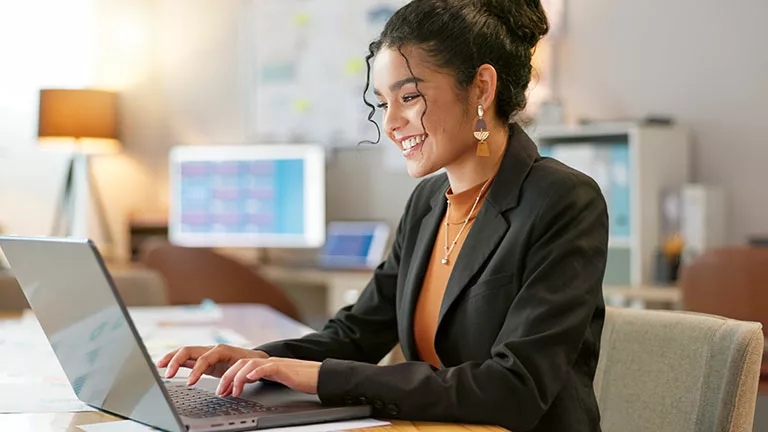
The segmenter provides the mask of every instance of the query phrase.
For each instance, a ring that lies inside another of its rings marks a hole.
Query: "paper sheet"
[[[66,378],[42,330],[36,320],[23,320],[0,322],[0,350],[3,354],[0,358],[0,413],[40,413],[90,411],[94,409],[78,400]]]
[[[79,401],[68,383],[3,383],[0,395],[0,413],[59,413],[89,411],[95,411],[95,409]]]
[[[225,344],[249,348],[253,344],[241,335],[233,330],[229,329],[219,329],[213,326],[207,325],[186,325],[184,326],[157,326],[151,332],[145,333],[141,333],[142,338],[151,358],[157,360],[170,351],[180,346],[191,345],[205,346],[208,345]]]
[[[343,431],[347,430],[369,428],[389,425],[392,423],[371,419],[363,419],[359,420],[355,420],[308,425],[266,429],[259,429],[259,431],[290,432],[322,432]],[[120,421],[108,422],[79,426],[79,428],[87,432],[137,432],[156,431],[156,429],[128,420]]]
[[[158,430],[130,420],[123,420],[119,421],[115,421],[98,423],[87,425],[81,425],[77,427],[87,432],[135,432],[158,431]]]
[[[3,354],[0,358],[0,383],[37,383],[60,382],[66,383],[66,377],[57,360],[44,334],[37,321],[18,320],[14,321],[0,322],[0,350]]]
[[[285,427],[279,428],[262,429],[259,431],[288,432],[329,432],[368,428],[390,425],[390,422],[371,419],[361,419],[359,420],[354,420],[335,422],[324,423],[309,425]]]
[[[213,324],[220,323],[223,318],[223,311],[218,305],[212,304],[202,304],[200,305],[161,307],[133,307],[129,308],[129,312],[133,321],[138,325],[163,323],[164,324]]]

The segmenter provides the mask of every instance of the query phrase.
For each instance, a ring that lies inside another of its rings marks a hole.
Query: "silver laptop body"
[[[303,394],[275,384],[256,383],[248,385],[240,398],[219,398],[214,393],[218,380],[208,378],[189,388],[180,380],[163,380],[151,360],[97,249],[90,240],[46,237],[16,237],[0,236],[0,247],[49,341],[73,389],[81,401],[100,410],[168,431],[237,431],[365,417],[370,415],[371,407],[366,405],[338,407],[321,406],[318,396]]]

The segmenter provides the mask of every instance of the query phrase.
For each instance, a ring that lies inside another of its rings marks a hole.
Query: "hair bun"
[[[548,33],[549,29],[549,23],[544,9],[540,0],[482,0],[481,2],[488,13],[500,20],[511,36],[519,40],[531,48],[534,48],[538,41]]]

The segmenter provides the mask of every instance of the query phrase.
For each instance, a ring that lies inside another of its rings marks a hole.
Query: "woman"
[[[369,70],[383,116],[383,130],[401,148],[410,175],[420,178],[445,167],[445,173],[424,179],[412,193],[398,227],[394,245],[355,305],[343,308],[320,332],[247,350],[228,346],[180,348],[157,362],[172,377],[180,367],[191,367],[190,384],[205,374],[221,377],[218,393],[239,395],[245,383],[267,378],[306,393],[316,393],[327,404],[372,404],[375,416],[404,419],[497,424],[514,431],[599,431],[599,414],[592,386],[604,316],[601,286],[606,259],[608,223],[605,201],[592,179],[553,160],[541,157],[522,129],[510,120],[524,107],[533,47],[549,28],[539,0],[414,0],[393,14],[378,40],[370,45]],[[375,364],[399,341],[408,362],[385,367]]]

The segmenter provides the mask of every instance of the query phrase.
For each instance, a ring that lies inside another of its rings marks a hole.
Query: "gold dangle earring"
[[[477,119],[474,133],[474,137],[479,140],[478,145],[476,151],[476,156],[486,157],[490,155],[488,145],[486,141],[490,134],[487,128],[487,124],[485,118],[483,120],[484,110],[482,105],[478,105],[477,111],[478,115],[478,119]]]

